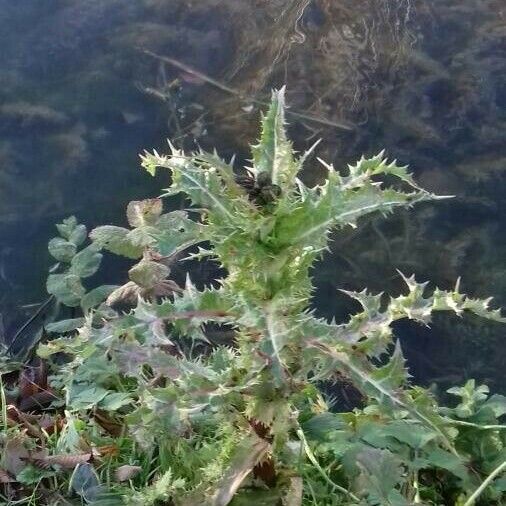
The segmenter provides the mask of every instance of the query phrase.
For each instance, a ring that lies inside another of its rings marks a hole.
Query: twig
[[[169,64],[204,81],[222,91],[236,96],[242,100],[262,106],[267,106],[271,105],[267,102],[250,97],[245,95],[237,89],[232,88],[225,84],[213,78],[190,66],[171,57],[159,55],[143,48],[143,53],[154,58]],[[337,122],[329,119],[287,110],[285,114],[301,119],[350,131],[354,129],[354,125],[342,122]]]
[[[486,488],[495,478],[497,476],[504,470],[506,470],[506,460],[495,469],[494,469],[478,488],[475,491],[464,504],[463,506],[473,506],[476,500],[483,492]]]

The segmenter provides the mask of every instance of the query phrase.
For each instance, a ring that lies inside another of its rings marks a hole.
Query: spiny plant
[[[76,277],[89,273],[65,243],[52,241],[52,251],[70,258],[70,268],[50,279],[48,288],[63,304],[81,305],[84,317],[56,323],[48,330],[65,334],[38,347],[39,356],[49,361],[54,373],[49,383],[67,412],[52,457],[67,453],[90,456],[77,466],[93,486],[86,489],[71,478],[73,489],[90,505],[115,500],[125,504],[225,505],[229,504],[342,505],[474,504],[477,497],[486,497],[486,504],[499,504],[505,487],[498,477],[506,461],[505,431],[498,418],[506,413],[506,399],[470,384],[450,392],[464,398],[457,408],[442,410],[428,391],[411,385],[402,349],[393,334],[392,323],[406,317],[427,326],[434,311],[470,312],[490,320],[504,321],[498,310],[488,308],[490,300],[471,299],[458,290],[428,290],[427,284],[403,275],[407,291],[398,297],[363,292],[345,292],[363,307],[346,322],[329,322],[317,317],[311,307],[312,284],[309,270],[329,246],[332,231],[361,225],[359,219],[372,213],[388,214],[395,209],[439,198],[418,187],[406,167],[387,161],[383,153],[368,159],[364,158],[341,173],[326,163],[327,177],[323,184],[309,188],[297,177],[314,148],[297,158],[285,131],[283,90],[274,93],[271,105],[263,119],[260,142],[252,147],[252,161],[241,176],[215,153],[186,154],[171,146],[170,154],[143,153],[142,166],[151,174],[166,168],[171,176],[167,197],[182,193],[191,203],[189,210],[163,213],[161,199],[133,202],[128,206],[129,229],[112,226],[99,227],[91,232],[92,245],[84,249],[96,265],[100,249],[139,260],[129,271],[129,281],[120,287],[75,293]],[[207,287],[199,288],[188,277],[183,289],[170,279],[170,265],[188,249],[187,259],[216,261],[224,275]],[[345,377],[360,394],[364,405],[348,413],[332,414],[317,387],[324,382],[341,382]],[[206,330],[211,323],[229,330],[214,340]],[[26,460],[51,466],[49,456],[32,458],[28,451]],[[114,480],[111,473],[118,466],[128,478]],[[100,449],[112,444],[116,447],[114,457]],[[96,473],[91,467],[92,456],[98,464]]]

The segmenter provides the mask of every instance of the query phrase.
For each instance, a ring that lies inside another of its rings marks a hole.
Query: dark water
[[[128,200],[157,195],[164,184],[163,176],[154,180],[138,169],[138,153],[145,148],[162,148],[168,136],[185,149],[217,147],[224,156],[247,157],[247,143],[255,138],[259,109],[254,100],[267,100],[271,88],[287,83],[287,99],[293,111],[311,116],[307,119],[291,117],[290,132],[299,151],[321,137],[319,156],[340,166],[385,148],[391,156],[411,165],[418,180],[428,189],[457,197],[385,219],[371,219],[357,232],[335,236],[333,252],[314,272],[318,287],[315,303],[322,315],[344,315],[354,307],[336,292],[338,288],[399,291],[401,287],[396,268],[448,288],[462,275],[464,290],[475,296],[494,295],[498,304],[506,305],[506,7],[502,0],[198,0],[0,0],[0,308],[8,335],[34,310],[22,307],[45,299],[44,283],[50,261],[45,247],[54,223],[73,213],[90,226],[124,222],[123,211]],[[497,390],[506,390],[503,370],[506,365],[505,328],[475,319],[438,318],[430,331],[402,323],[398,329],[416,378],[425,382],[455,383],[470,377],[489,382]],[[145,50],[177,60],[236,91],[241,97],[147,54]],[[106,281],[117,281],[123,267],[111,263],[102,275]],[[312,163],[303,176],[309,181],[318,181],[323,169]]]

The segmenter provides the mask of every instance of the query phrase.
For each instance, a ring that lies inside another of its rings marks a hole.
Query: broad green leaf
[[[71,273],[65,274],[52,274],[48,276],[46,287],[48,292],[49,293],[55,296],[58,301],[70,307],[78,306],[86,291],[84,287],[82,286],[80,277]]]
[[[133,246],[139,248],[153,247],[156,243],[155,236],[158,232],[158,227],[153,226],[149,225],[143,225],[128,232],[126,236],[126,241]]]
[[[47,324],[44,328],[49,332],[60,333],[64,333],[69,332],[75,330],[85,324],[85,318],[75,318],[73,319],[63,320]]]
[[[102,255],[99,251],[99,246],[92,244],[81,251],[72,258],[70,269],[70,272],[82,278],[86,278],[91,276],[96,273],[100,266]]]
[[[140,258],[143,252],[143,248],[132,244],[127,238],[127,236],[130,231],[125,228],[109,225],[98,227],[91,231],[90,236],[94,243],[100,247],[112,253],[134,259]]]
[[[132,403],[133,401],[132,397],[128,393],[118,392],[112,392],[114,393],[109,393],[102,399],[98,402],[97,406],[101,409],[108,411],[115,411],[124,406]]]
[[[106,300],[109,295],[119,286],[115,285],[102,285],[85,294],[81,300],[81,306],[83,313],[87,313],[91,309],[99,305]]]
[[[27,464],[16,476],[16,481],[22,484],[27,485],[33,485],[37,484],[44,478],[50,478],[55,476],[57,472],[55,470],[47,469],[41,469],[30,464]]]
[[[162,264],[154,261],[147,260],[143,260],[130,269],[128,274],[130,279],[139,286],[146,289],[150,289],[154,287],[165,279],[166,279],[170,272],[169,268]]]
[[[77,246],[81,246],[85,241],[87,237],[87,229],[85,225],[79,224],[81,225],[77,225],[71,233],[69,237],[69,241]]]
[[[397,340],[394,351],[388,362],[383,366],[377,368],[371,372],[371,376],[379,383],[385,386],[389,389],[394,390],[405,384],[408,378],[408,373],[405,364],[406,362],[401,349],[399,341]]]
[[[61,236],[69,241],[72,233],[78,225],[77,220],[75,216],[71,216],[63,220],[62,224],[57,224],[56,227]]]
[[[77,249],[75,244],[64,239],[57,237],[50,240],[48,244],[48,250],[52,257],[61,262],[69,263],[72,259],[76,253]]]
[[[109,390],[99,386],[92,386],[84,384],[82,385],[76,384],[72,384],[68,392],[68,406],[74,410],[85,410],[90,409],[98,405],[102,399],[104,399],[109,394]]]
[[[422,460],[425,460],[427,466],[430,467],[435,466],[446,470],[462,480],[465,484],[469,482],[469,472],[466,466],[462,460],[453,454],[438,447],[435,447],[425,454]]]
[[[372,448],[367,448],[359,452],[356,456],[357,465],[362,471],[358,479],[361,489],[367,494],[371,504],[381,506],[410,506],[406,500],[399,502],[399,497],[402,501],[400,494],[392,494],[396,487],[403,483],[403,470],[400,459],[387,450],[383,450]]]

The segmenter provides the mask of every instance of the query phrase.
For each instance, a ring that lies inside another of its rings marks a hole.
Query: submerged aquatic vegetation
[[[309,270],[329,246],[330,231],[359,227],[363,218],[439,198],[419,187],[405,167],[388,161],[383,153],[348,166],[343,173],[324,163],[328,175],[323,183],[310,188],[297,176],[313,149],[297,158],[285,133],[284,92],[275,92],[245,176],[237,174],[232,164],[203,151],[188,155],[172,146],[169,154],[144,153],[141,164],[151,174],[168,169],[171,177],[165,198],[183,193],[191,208],[164,213],[161,199],[131,202],[126,212],[130,228],[107,225],[90,232],[91,244],[78,251],[86,239],[86,229],[72,218],[57,227],[61,237],[50,240],[50,253],[61,263],[48,279],[48,291],[64,305],[81,308],[82,316],[53,323],[46,330],[63,335],[38,346],[39,361],[50,369],[32,384],[52,394],[48,414],[26,414],[20,407],[25,394],[8,381],[4,396],[1,474],[5,498],[51,505],[77,496],[87,504],[264,505],[443,505],[501,504],[506,488],[501,474],[506,458],[506,427],[499,421],[506,413],[506,399],[470,382],[448,392],[462,399],[455,408],[441,408],[429,391],[412,385],[401,347],[393,332],[392,323],[406,318],[428,326],[434,312],[470,313],[503,323],[504,317],[485,300],[469,298],[459,290],[429,289],[427,284],[404,275],[405,293],[396,297],[364,292],[345,292],[362,307],[345,322],[320,320],[310,308],[313,287]],[[129,280],[120,287],[99,287],[87,292],[81,280],[92,276],[100,266],[102,250],[136,260],[128,272]],[[183,288],[171,278],[171,267],[185,251],[190,260],[216,262],[223,275],[206,286],[196,286],[188,275]],[[357,390],[361,405],[348,412],[332,413],[318,387],[324,382],[345,383]]]

